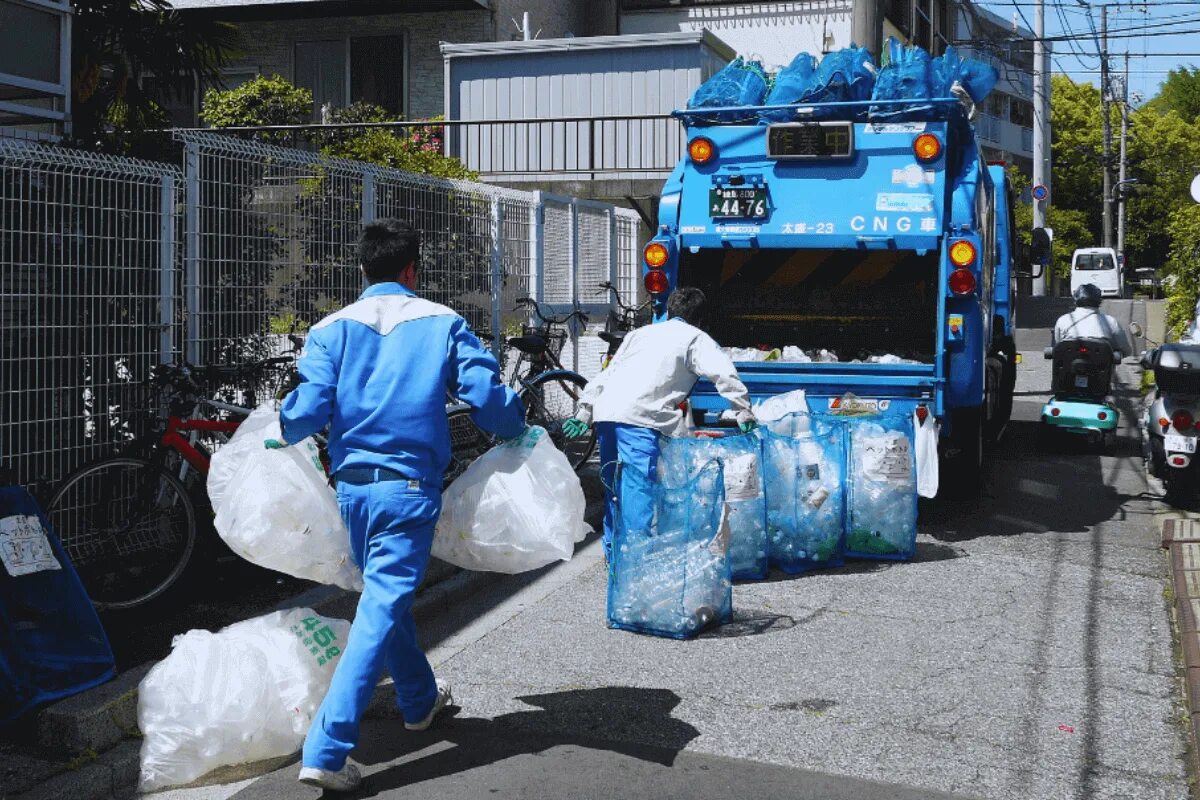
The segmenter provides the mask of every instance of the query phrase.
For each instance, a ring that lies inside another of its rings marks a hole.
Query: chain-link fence
[[[146,398],[140,382],[154,364],[177,358],[181,315],[179,242],[182,172],[175,166],[98,155],[0,138],[0,459],[23,480],[56,479],[89,458],[97,457],[139,433]]]
[[[354,301],[364,288],[355,247],[362,224],[390,215],[410,221],[422,234],[420,294],[459,311],[477,331],[495,334],[496,345],[530,319],[515,309],[517,297],[531,295],[559,313],[583,306],[599,324],[610,303],[597,284],[608,279],[619,285],[627,301],[637,298],[637,216],[631,211],[596,202],[423,176],[207,132],[182,133],[183,167],[88,154],[52,147],[0,140],[0,457],[25,481],[54,480],[133,434],[128,411],[146,404],[141,388],[155,362],[182,359],[194,364],[235,364],[287,352],[289,333],[300,334],[329,312]],[[575,333],[562,355],[565,365],[589,376],[598,371],[604,347],[592,327]]]

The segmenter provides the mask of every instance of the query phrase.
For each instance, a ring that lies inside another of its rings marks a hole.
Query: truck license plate
[[[1196,437],[1168,434],[1165,438],[1165,450],[1169,452],[1175,452],[1193,454],[1196,452]]]
[[[714,188],[709,190],[711,218],[761,219],[767,217],[767,193],[765,188]]]

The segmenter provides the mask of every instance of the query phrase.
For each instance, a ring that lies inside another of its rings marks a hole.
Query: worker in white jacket
[[[708,378],[730,403],[743,433],[756,427],[747,388],[739,378],[733,362],[711,337],[696,327],[705,298],[699,289],[687,287],[675,290],[667,304],[668,320],[629,332],[608,367],[589,382],[580,399],[576,417],[564,423],[564,432],[571,438],[583,435],[594,421],[597,430],[606,503],[603,538],[607,555],[611,550],[614,521],[613,495],[618,462],[623,470],[635,469],[653,482],[659,454],[658,435],[679,436],[687,429],[682,406],[699,377]],[[642,512],[626,506],[625,515],[653,513],[648,499]]]
[[[1076,303],[1076,308],[1058,319],[1053,329],[1052,344],[1056,345],[1064,341],[1078,339],[1096,339],[1108,341],[1115,352],[1119,352],[1123,358],[1133,354],[1134,345],[1127,330],[1113,317],[1098,310],[1102,299],[1101,290],[1093,284],[1082,284],[1074,291],[1073,296]]]

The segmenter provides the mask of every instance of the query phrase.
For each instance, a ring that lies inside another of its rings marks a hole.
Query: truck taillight
[[[644,277],[644,285],[648,293],[655,295],[665,293],[669,287],[669,281],[667,275],[661,269],[651,269]]]
[[[650,242],[644,249],[643,255],[647,266],[653,269],[659,269],[666,265],[669,258],[669,253],[667,247],[663,244],[659,242]]]
[[[688,153],[691,160],[697,164],[704,164],[712,160],[715,155],[716,151],[714,143],[709,139],[705,137],[697,137],[689,142],[688,147]]]
[[[1187,433],[1192,426],[1194,421],[1191,413],[1186,410],[1177,410],[1172,415],[1171,419],[1174,426],[1177,430],[1183,433]]]
[[[929,133],[922,133],[915,138],[913,142],[913,148],[914,154],[918,160],[925,162],[936,160],[941,155],[942,149],[942,144],[939,138],[935,134]]]
[[[966,295],[975,291],[976,287],[976,280],[973,274],[970,270],[964,268],[960,268],[953,271],[949,277],[949,286],[952,292],[957,295]]]
[[[952,263],[957,267],[968,267],[974,263],[976,256],[976,249],[972,242],[965,240],[960,240],[952,243],[949,249],[949,256]]]

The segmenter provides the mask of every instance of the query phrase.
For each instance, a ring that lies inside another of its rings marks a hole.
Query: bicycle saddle
[[[508,344],[522,352],[528,354],[533,355],[545,352],[548,348],[548,343],[545,337],[534,335],[525,335],[527,336],[513,337],[508,339]]]
[[[601,331],[598,335],[601,340],[611,345],[620,345],[623,341],[627,332],[623,331],[613,331],[615,332]]]

